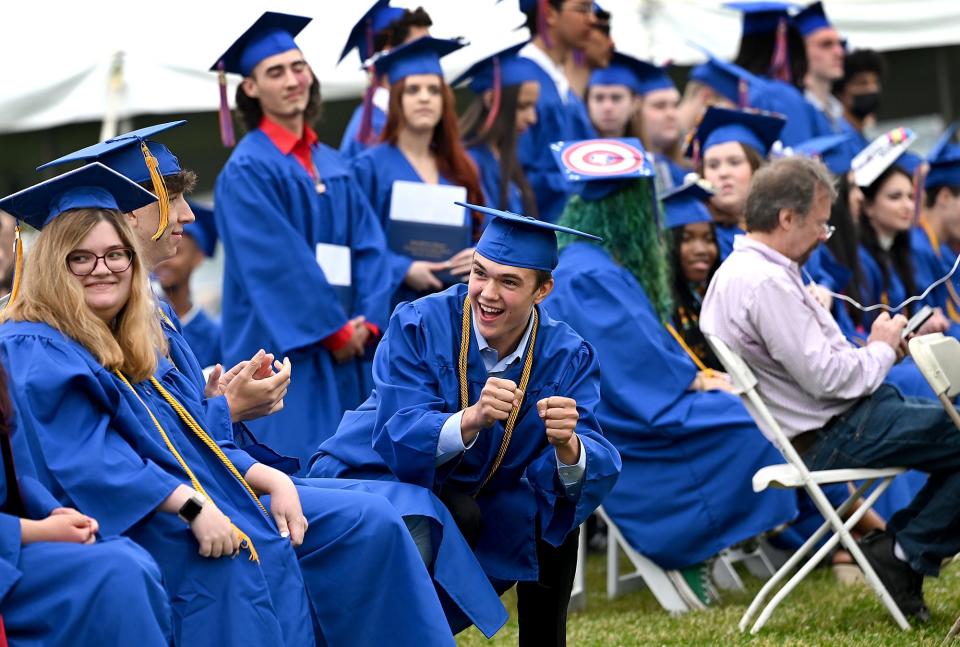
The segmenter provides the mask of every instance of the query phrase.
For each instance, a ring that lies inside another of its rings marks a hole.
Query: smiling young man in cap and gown
[[[620,470],[619,454],[603,437],[594,412],[599,403],[599,367],[593,349],[567,325],[550,317],[542,304],[553,288],[551,273],[557,262],[556,230],[588,235],[495,209],[464,205],[493,216],[478,244],[468,285],[460,285],[397,307],[374,361],[375,390],[360,410],[347,413],[336,435],[320,447],[310,474],[325,476],[394,479],[430,487],[447,504],[498,590],[505,590],[518,581],[520,644],[564,644],[567,606],[576,564],[578,526],[593,512],[616,480]]]

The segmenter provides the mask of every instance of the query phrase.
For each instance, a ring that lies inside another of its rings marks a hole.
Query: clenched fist
[[[537,406],[538,413],[545,425],[548,442],[555,447],[559,460],[566,465],[575,465],[580,459],[580,443],[575,431],[579,416],[576,406],[576,401],[570,398],[553,396],[538,401]]]
[[[488,428],[498,421],[506,421],[514,407],[519,407],[522,397],[522,393],[514,381],[491,377],[487,379],[477,403],[465,409],[461,421],[461,431],[464,445],[470,444],[479,433],[481,429]]]

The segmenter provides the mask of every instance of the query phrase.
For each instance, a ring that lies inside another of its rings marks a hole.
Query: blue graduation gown
[[[363,111],[363,102],[355,108],[343,134],[339,148],[339,153],[347,160],[354,158],[368,148],[368,145],[358,140],[357,136],[361,126]],[[371,142],[377,142],[385,126],[387,119],[386,113],[375,105],[371,105]]]
[[[399,148],[390,143],[382,143],[367,150],[352,161],[352,166],[355,177],[363,192],[369,199],[384,234],[389,241],[390,223],[390,214],[394,181],[423,182],[422,178],[413,167]],[[419,295],[403,285],[404,278],[413,258],[393,251],[388,248],[387,253],[389,266],[388,273],[379,277],[393,296],[392,303],[396,304],[400,300],[412,299]],[[453,185],[451,181],[440,175],[438,185]],[[470,213],[464,210],[464,223],[469,225]]]
[[[537,80],[540,85],[540,94],[536,105],[537,122],[521,135],[518,141],[518,156],[524,168],[528,180],[536,196],[540,220],[554,222],[559,219],[569,196],[574,193],[574,187],[568,183],[557,166],[549,149],[549,145],[554,142],[596,138],[596,133],[591,123],[584,103],[572,90],[568,90],[566,100],[562,100],[556,85],[550,75],[537,65]]]
[[[212,318],[203,310],[198,308],[196,313],[183,327],[183,335],[193,351],[202,367],[209,367],[221,362],[221,349],[222,331],[220,322]]]
[[[4,465],[0,475],[0,610],[9,644],[80,645],[132,644],[161,647],[170,644],[170,607],[157,564],[145,550],[126,538],[115,538],[89,545],[60,542],[38,542],[22,546],[20,517],[10,512],[12,493],[6,478],[8,466]],[[58,503],[33,477],[32,463],[26,453],[18,452],[21,433],[15,432],[13,445],[18,465],[17,477],[27,518],[44,519]],[[24,493],[27,479],[42,492],[48,504],[37,509]]]
[[[594,511],[615,482],[620,470],[620,457],[603,435],[594,413],[599,403],[599,368],[593,349],[564,323],[554,320],[541,308],[531,376],[512,438],[501,467],[476,498],[484,517],[476,554],[489,577],[505,582],[538,579],[535,534],[538,516],[543,539],[556,546]],[[376,387],[361,412],[348,413],[335,436],[320,446],[311,474],[320,476],[358,478],[393,478],[435,489],[445,486],[471,493],[476,492],[495,460],[505,430],[500,422],[481,433],[473,446],[457,458],[436,467],[435,458],[440,429],[447,418],[460,409],[457,365],[463,304],[468,286],[460,285],[398,307],[373,362]],[[569,498],[558,478],[556,452],[547,442],[544,427],[535,410],[538,400],[557,394],[576,399],[580,416],[576,430],[586,455],[586,471],[574,498]],[[469,402],[476,402],[488,376],[475,339],[471,336],[468,358]],[[521,366],[517,363],[501,377],[519,382]]]
[[[222,313],[224,363],[231,366],[254,355],[261,346],[281,357],[290,356],[294,374],[282,412],[249,423],[259,438],[283,454],[299,457],[304,465],[312,450],[324,439],[333,434],[343,412],[360,404],[367,390],[369,365],[359,358],[339,365],[321,342],[359,314],[383,330],[386,324],[389,292],[383,278],[387,272],[385,240],[367,201],[337,153],[321,143],[313,147],[313,159],[326,190],[322,193],[293,155],[284,156],[259,128],[243,137],[216,181],[215,216],[226,253]],[[350,247],[352,283],[346,308],[315,259],[318,242]]]
[[[37,469],[38,477],[63,505],[76,508],[98,519],[103,537],[127,536],[145,548],[159,564],[173,609],[173,633],[177,644],[242,644],[303,645],[314,642],[310,611],[297,559],[289,540],[281,538],[272,520],[259,509],[255,501],[206,446],[182,424],[178,416],[147,381],[134,386],[140,399],[103,367],[86,350],[44,323],[8,322],[0,327],[0,353],[6,365],[30,368],[11,372],[11,396],[17,405],[21,429]],[[163,440],[142,403],[147,404],[170,439],[219,509],[250,537],[260,557],[259,563],[250,561],[247,550],[237,559],[205,559],[198,554],[196,538],[175,515],[155,511],[179,484],[191,483]],[[198,421],[204,419],[184,377],[162,358],[156,376]]]
[[[499,161],[487,145],[481,144],[467,149],[468,153],[476,164],[478,171],[486,205],[515,213],[524,213],[520,189],[511,181],[507,193],[507,205],[500,204],[501,174]]]
[[[934,234],[919,225],[911,229],[911,251],[916,287],[921,292],[948,273],[952,268],[957,255],[946,244],[932,238]],[[923,302],[928,305],[941,308],[944,315],[951,324],[947,332],[952,336],[960,338],[960,296],[956,288],[956,283],[952,279],[936,287]]]
[[[754,473],[763,466],[784,462],[779,452],[764,438],[737,397],[720,391],[701,392],[687,390],[698,369],[659,321],[640,284],[600,246],[576,242],[563,250],[554,276],[557,285],[546,303],[551,312],[568,323],[596,348],[602,366],[601,399],[597,412],[602,428],[623,458],[623,474],[602,504],[633,547],[666,569],[675,569],[698,563],[726,548],[791,520],[797,513],[794,493],[774,490],[754,494],[750,483]],[[635,363],[623,358],[639,358]]]
[[[451,619],[470,618],[453,628],[460,629],[473,622],[489,638],[507,621],[507,615],[448,511],[428,489],[392,481],[362,481],[343,479],[294,478],[309,527],[303,545],[296,549],[322,633],[330,643],[360,644],[361,639],[355,625],[358,612],[382,620],[364,627],[371,646],[394,642],[406,634],[421,640],[433,633],[436,643],[447,640],[442,614],[437,613],[434,589],[423,573],[420,558],[412,552],[406,528],[399,525],[399,517],[416,516],[430,518],[436,547],[433,568],[433,580],[445,596],[440,600],[450,608],[446,613]],[[163,304],[163,327],[173,364],[190,380],[195,396],[203,400],[208,429],[228,430],[230,416],[223,397],[203,399],[204,379],[199,364],[180,333],[178,320],[167,304]],[[290,473],[300,468],[285,469],[288,460],[258,442],[242,423],[232,425],[233,437],[218,438],[218,444],[242,473],[251,467],[254,459]],[[403,586],[371,589],[369,582],[379,580],[386,571]],[[390,593],[403,589],[405,597],[397,601]],[[328,590],[338,590],[337,604],[333,604]],[[390,544],[405,544],[390,552],[383,549]],[[393,509],[383,509],[387,499]],[[380,560],[370,558],[371,550]]]
[[[721,261],[726,259],[733,250],[733,245],[735,236],[745,234],[744,230],[737,225],[724,224],[717,222],[715,224],[715,236],[718,247]]]
[[[748,91],[748,105],[753,108],[780,114],[787,119],[779,138],[785,146],[794,146],[821,134],[817,128],[816,110],[795,86],[776,79],[763,78],[758,82],[754,79]]]
[[[669,157],[661,153],[654,154],[656,178],[656,184],[658,193],[675,187],[682,186],[685,178],[688,173],[695,172],[691,169],[687,169],[679,165]]]

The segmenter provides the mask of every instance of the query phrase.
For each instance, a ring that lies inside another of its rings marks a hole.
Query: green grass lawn
[[[746,577],[748,591],[744,593],[722,592],[722,602],[708,610],[672,617],[662,610],[648,590],[632,592],[612,601],[605,597],[605,556],[592,554],[588,558],[588,598],[586,610],[570,616],[568,623],[568,644],[575,647],[593,645],[748,645],[786,647],[804,645],[911,645],[939,645],[960,612],[960,568],[949,566],[940,577],[925,582],[926,600],[932,614],[932,622],[909,632],[899,630],[873,592],[865,586],[844,587],[836,583],[830,570],[817,569],[780,605],[764,629],[757,635],[741,634],[737,628],[740,617],[761,585],[759,580]],[[459,645],[514,645],[518,642],[514,594],[511,590],[503,597],[511,616],[507,625],[489,642],[474,628],[457,637]]]

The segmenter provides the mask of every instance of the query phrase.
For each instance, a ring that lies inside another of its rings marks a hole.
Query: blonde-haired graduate
[[[25,262],[18,292],[2,316],[0,358],[11,368],[11,395],[20,415],[21,431],[39,477],[60,502],[97,517],[103,537],[127,536],[148,550],[161,568],[173,610],[173,632],[175,644],[235,644],[279,645],[348,644],[318,631],[296,549],[304,540],[307,524],[296,489],[286,475],[256,462],[235,465],[214,438],[228,435],[229,418],[223,417],[224,430],[206,430],[202,399],[192,381],[173,366],[150,289],[139,242],[123,214],[157,201],[157,197],[102,164],[93,163],[0,200],[1,207],[42,230]],[[452,644],[452,638],[428,575],[401,521],[396,516],[391,532],[380,535],[379,553],[369,557],[381,565],[396,606],[421,622],[414,636],[399,628],[398,643]],[[357,629],[354,644],[369,644],[369,629]],[[369,625],[389,624],[390,618],[362,617]],[[397,575],[394,564],[410,564],[406,579]]]

